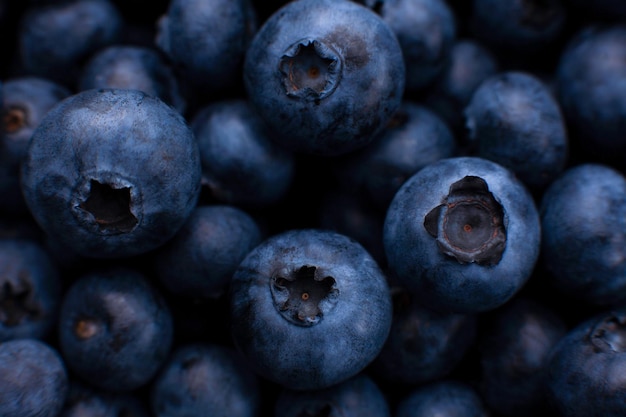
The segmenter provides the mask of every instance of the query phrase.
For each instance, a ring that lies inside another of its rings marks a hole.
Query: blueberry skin
[[[168,242],[154,253],[154,268],[156,276],[167,290],[179,295],[212,299],[219,298],[227,292],[233,274],[248,252],[261,243],[264,235],[259,225],[253,217],[245,211],[234,206],[222,205],[198,206],[178,233]]]
[[[124,18],[114,4],[108,0],[75,0],[69,1],[29,6],[21,18],[17,36],[19,51],[17,61],[23,75],[32,75],[46,78],[73,89],[85,59],[101,48],[119,42],[125,26]]]
[[[70,96],[71,92],[61,84],[45,78],[30,76],[16,76],[5,80],[2,87],[3,93],[0,99],[0,128],[2,132],[0,136],[2,152],[0,154],[0,194],[4,195],[0,202],[0,210],[10,215],[24,215],[28,211],[22,195],[19,176],[20,166],[27,151],[28,142],[35,129],[49,109],[63,99]]]
[[[552,350],[565,334],[567,330],[566,323],[554,310],[530,297],[517,297],[486,316],[481,316],[481,333],[477,344],[479,355],[480,379],[479,392],[489,408],[505,416],[516,417],[539,415],[548,408],[546,393],[546,369]]]
[[[588,162],[570,167],[550,185],[543,195],[540,205],[542,232],[541,257],[542,263],[549,273],[548,279],[552,286],[561,294],[594,306],[608,306],[626,301],[626,224],[626,179],[622,173],[607,165]]]
[[[579,323],[560,339],[554,348],[547,366],[547,393],[550,402],[561,415],[571,417],[593,416],[612,417],[623,416],[626,397],[626,385],[623,377],[626,364],[626,326],[626,314],[623,306],[614,310],[597,313]]]
[[[378,209],[386,210],[398,189],[410,176],[429,164],[441,159],[455,156],[458,150],[455,136],[445,121],[433,111],[416,101],[404,100],[389,122],[374,140],[364,148],[349,154],[336,163],[338,180],[347,189],[360,189],[365,195]]]
[[[363,370],[379,353],[389,333],[392,317],[391,299],[386,279],[375,260],[358,242],[344,235],[321,229],[293,229],[271,236],[251,251],[241,263],[231,280],[230,303],[231,331],[235,344],[259,375],[284,387],[297,390],[323,389],[345,380]]]
[[[57,417],[62,407],[68,390],[68,374],[63,360],[55,348],[41,340],[25,338],[8,341],[0,343],[0,415],[15,417]]]
[[[201,0],[174,0],[169,2],[167,10],[157,21],[157,32],[155,38],[155,44],[170,60],[176,67],[178,77],[184,84],[184,92],[195,96],[201,92],[209,94],[227,93],[240,83],[244,56],[247,48],[257,29],[257,18],[251,2],[247,0],[224,0],[208,2]]]
[[[238,98],[215,101],[200,108],[191,119],[190,125],[198,143],[202,166],[202,188],[214,202],[233,205],[253,209],[264,208],[277,203],[284,197],[292,184],[295,173],[295,158],[292,153],[275,143],[272,135],[264,121],[247,99]]]
[[[380,380],[391,386],[415,386],[447,377],[457,368],[473,346],[477,337],[477,318],[474,314],[442,313],[425,308],[414,300],[406,289],[399,286],[393,286],[394,314],[390,333],[383,348],[369,368],[370,372]]]
[[[355,417],[391,417],[391,410],[387,399],[375,381],[365,373],[360,373],[331,387],[318,390],[301,391],[284,388],[278,393],[274,406],[274,417],[328,416]]]
[[[539,254],[541,235],[539,215],[532,196],[522,182],[511,171],[496,163],[482,158],[462,156],[439,160],[423,168],[406,181],[396,194],[387,211],[384,225],[383,238],[390,271],[425,307],[444,312],[473,313],[489,311],[505,303],[524,286],[535,266]]]
[[[59,242],[81,255],[92,258],[110,258],[127,257],[145,253],[165,243],[178,231],[195,206],[200,192],[201,169],[198,146],[191,130],[182,115],[158,98],[147,95],[139,90],[105,89],[82,91],[57,103],[45,116],[33,134],[22,167],[21,187],[30,212],[45,232],[56,237]]]
[[[29,338],[40,339],[46,339],[56,326],[62,294],[61,279],[59,271],[51,256],[38,241],[26,238],[0,238],[0,342],[15,339]]]
[[[598,25],[585,27],[572,37],[566,47],[562,50],[555,73],[555,84],[558,98],[571,131],[577,143],[588,158],[592,157],[597,161],[616,160],[622,165],[626,154],[626,141],[622,132],[626,129],[626,25],[622,24],[604,26]]]
[[[112,88],[140,90],[151,96],[155,96],[177,109],[180,113],[184,114],[186,107],[185,99],[179,90],[178,81],[170,64],[160,52],[153,47],[137,45],[115,44],[100,49],[92,54],[87,62],[83,65],[78,82],[78,90]]]
[[[253,417],[259,415],[261,400],[260,381],[237,351],[229,346],[207,343],[193,343],[182,345],[174,351],[151,386],[150,397],[151,408],[155,417],[202,417],[207,416],[222,417]]]
[[[148,408],[139,397],[133,393],[118,393],[110,392],[95,388],[80,381],[75,379],[70,379],[69,388],[64,406],[58,417],[151,417]]]
[[[569,159],[569,138],[566,129],[566,123],[559,104],[547,84],[532,73],[516,71],[504,71],[486,78],[476,89],[464,111],[470,141],[474,148],[473,155],[494,161],[510,169],[532,190],[543,191],[564,169]]]
[[[387,0],[379,2],[374,2],[374,8],[395,34],[401,46],[406,67],[406,93],[410,95],[418,93],[431,84],[443,70],[448,60],[457,35],[456,18],[451,8],[445,0]]]
[[[166,360],[173,342],[173,323],[170,310],[159,292],[154,288],[145,275],[137,270],[120,267],[113,267],[109,269],[95,269],[79,277],[66,291],[62,300],[58,328],[58,335],[60,351],[69,368],[85,382],[95,387],[116,392],[126,392],[137,389],[148,384]]]
[[[460,380],[450,379],[446,379],[432,382],[413,388],[397,405],[394,417],[429,417],[433,416],[458,417],[487,417],[491,414],[476,389],[467,383]]]
[[[399,106],[404,92],[405,80],[405,67],[401,48],[395,35],[381,17],[363,5],[347,0],[298,0],[286,4],[271,15],[258,30],[246,54],[243,71],[246,92],[252,103],[276,134],[275,140],[286,148],[296,152],[328,156],[344,154],[367,145],[381,129]]]

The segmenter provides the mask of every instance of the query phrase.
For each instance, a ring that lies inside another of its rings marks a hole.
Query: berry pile
[[[621,0],[57,0],[0,1],[0,239],[0,417],[249,417],[356,416],[363,417],[490,416],[626,416],[626,117],[626,4]]]

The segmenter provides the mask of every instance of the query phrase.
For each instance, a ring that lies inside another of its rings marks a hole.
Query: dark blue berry
[[[392,318],[391,299],[386,279],[375,260],[361,245],[354,240],[336,232],[314,229],[287,230],[268,238],[249,253],[233,276],[230,295],[230,312],[233,341],[259,375],[291,389],[302,390],[325,388],[345,380],[363,370],[379,353],[389,333]]]
[[[179,113],[159,99],[138,90],[111,89],[97,90],[81,91],[61,101],[48,112],[32,136],[22,168],[21,185],[30,212],[45,232],[80,255],[94,258],[125,257],[145,253],[163,244],[176,233],[195,207],[200,191],[201,168],[198,147],[192,131]]]

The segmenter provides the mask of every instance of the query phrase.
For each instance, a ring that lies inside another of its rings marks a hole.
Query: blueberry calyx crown
[[[131,196],[130,187],[118,187],[92,179],[89,184],[89,193],[85,200],[78,205],[80,209],[91,214],[100,233],[107,234],[128,233],[137,225],[138,220],[131,210]]]
[[[425,217],[424,226],[430,235],[436,238],[440,251],[454,258],[461,263],[476,263],[480,265],[495,265],[500,261],[506,245],[506,233],[504,225],[504,214],[502,206],[497,202],[488,188],[487,184],[482,178],[474,176],[467,176],[450,186],[449,193],[444,202],[430,211]]]
[[[290,322],[303,326],[311,326],[320,322],[324,315],[335,303],[339,291],[336,287],[336,281],[333,277],[322,274],[318,267],[305,265],[294,271],[277,273],[271,280],[271,288],[274,304],[281,315]]]
[[[626,315],[622,314],[613,314],[599,321],[591,330],[589,334],[589,339],[596,352],[618,352],[616,353],[626,352]]]
[[[342,62],[338,53],[330,46],[317,40],[305,39],[297,42],[290,46],[280,60],[279,67],[286,94],[290,97],[317,102],[333,93],[341,78]]]
[[[33,294],[32,287],[26,282],[21,281],[17,283],[5,282],[0,289],[0,323],[7,327],[19,325],[26,319],[38,319],[41,315],[41,308],[32,298]]]
[[[10,133],[14,133],[22,129],[27,123],[27,119],[26,112],[23,108],[19,107],[12,107],[5,110],[2,115],[2,128],[5,132]]]

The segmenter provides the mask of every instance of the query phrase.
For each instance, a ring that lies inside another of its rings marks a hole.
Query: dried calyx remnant
[[[25,280],[21,280],[15,283],[11,282],[4,282],[0,288],[0,323],[5,326],[14,326],[22,324],[26,320],[35,320],[40,317],[42,313],[40,305],[33,299],[33,293],[32,288]]]
[[[27,123],[26,111],[22,108],[18,107],[12,107],[5,110],[2,116],[2,126],[5,132],[10,133],[14,133],[18,131],[24,127]]]
[[[621,353],[626,352],[626,316],[622,313],[618,312],[607,317],[597,323],[591,330],[589,337],[590,342],[592,343],[597,352],[612,352]]]
[[[281,73],[286,94],[291,97],[318,102],[332,93],[340,82],[342,64],[339,56],[333,48],[317,40],[302,40],[291,46],[280,59],[279,68]]]
[[[504,212],[502,206],[498,203],[489,190],[487,184],[482,178],[474,176],[467,176],[451,185],[448,196],[444,199],[443,203],[430,211],[425,217],[424,226],[428,233],[435,238],[441,251],[462,263],[476,263],[482,265],[495,265],[501,260],[506,244],[506,232],[504,224]]]
[[[336,286],[336,281],[333,277],[322,274],[317,267],[305,265],[296,270],[286,273],[280,273],[274,276],[271,281],[271,287],[274,303],[279,312],[289,321],[302,326],[310,326],[319,322],[325,313],[334,305],[338,290]]]
[[[95,180],[91,180],[89,197],[82,203],[80,204],[80,208],[92,214],[99,228],[102,232],[113,233],[124,233],[129,232],[135,227],[138,222],[137,218],[133,214],[130,209],[131,199],[129,187],[114,188],[110,185],[101,183]]]

